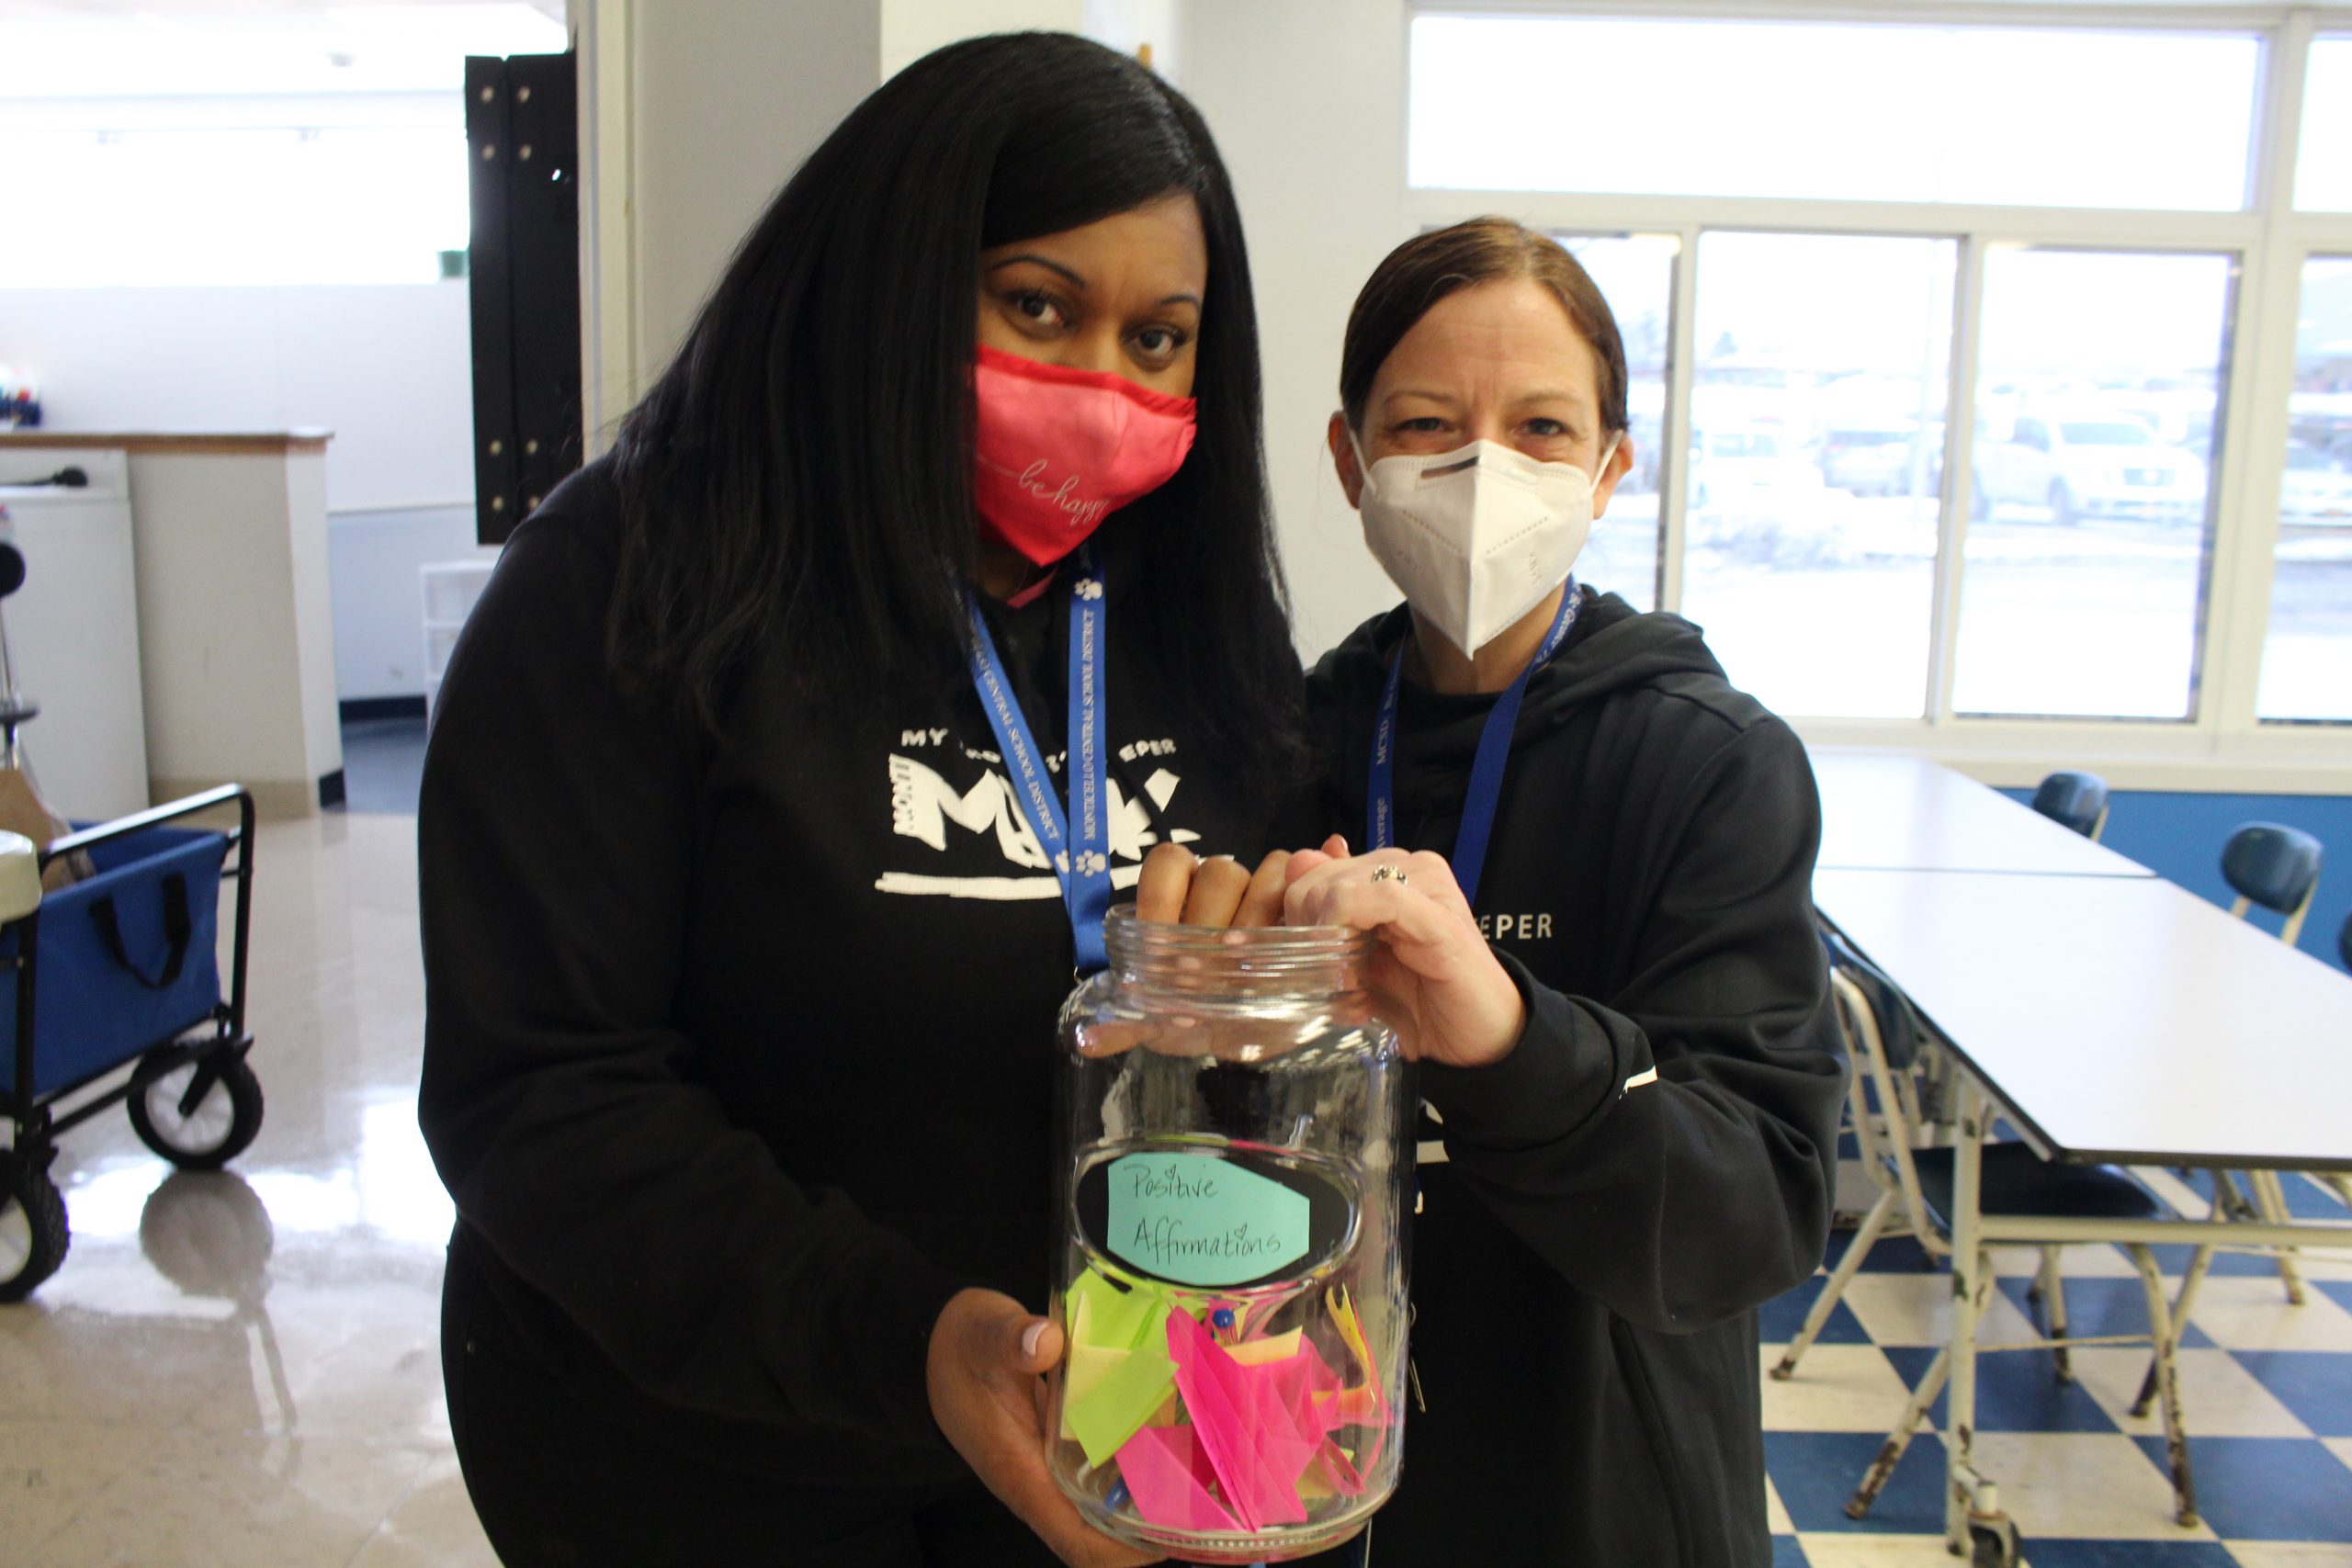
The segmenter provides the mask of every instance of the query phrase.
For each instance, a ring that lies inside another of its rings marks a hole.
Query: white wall
[[[873,87],[920,55],[966,36],[1030,28],[1079,30],[1125,51],[1151,43],[1155,66],[1170,79],[1181,51],[1181,0],[829,0],[823,6],[779,6],[769,0],[573,0],[580,51],[583,161],[596,188],[583,190],[583,322],[590,450],[603,450],[610,427],[664,366],[741,236],[804,158]]]
[[[61,430],[258,430],[322,425],[336,433],[325,457],[329,510],[471,503],[470,352],[467,284],[455,280],[414,285],[0,290],[0,339],[10,361],[42,375],[45,423]]]
[[[1094,7],[1085,0],[881,0],[881,79],[885,80],[926,53],[961,39],[1000,32],[1027,30],[1085,31],[1086,12]]]
[[[45,423],[61,430],[260,430],[315,426],[334,431],[324,461],[337,696],[346,698],[422,694],[417,563],[476,553],[472,542],[469,310],[464,280],[419,285],[0,290],[0,337],[13,361],[43,373]]]
[[[1363,547],[1358,519],[1332,476],[1324,444],[1326,423],[1335,406],[1341,340],[1353,295],[1381,258],[1413,231],[1402,201],[1404,0],[1184,0],[1182,87],[1200,108],[1234,177],[1249,245],[1263,354],[1267,444],[1274,504],[1295,608],[1298,646],[1309,656],[1331,646],[1363,619],[1395,604],[1399,596]]]
[[[465,559],[494,559],[498,551],[475,545],[475,519],[470,504],[458,507],[352,513],[330,518],[336,683],[342,698],[421,695],[425,692],[420,569],[428,564]]]
[[[635,298],[635,362],[639,388],[650,380],[672,354],[741,236],[803,158],[881,80],[881,0],[829,0],[821,6],[779,5],[771,0],[636,0],[628,6],[629,224]],[[599,164],[599,179],[619,172],[610,160]]]

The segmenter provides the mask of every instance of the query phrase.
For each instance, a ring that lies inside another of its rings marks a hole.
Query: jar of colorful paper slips
[[[1401,1229],[1412,1180],[1408,1082],[1395,1032],[1364,987],[1374,938],[1340,928],[1218,930],[1142,921],[1123,907],[1105,922],[1110,968],[1081,984],[1065,1006],[1060,1031],[1057,1251],[1054,1309],[1067,1337],[1067,1357],[1051,1379],[1047,1458],[1060,1485],[1089,1520],[1110,1534],[1198,1562],[1282,1561],[1330,1547],[1356,1534],[1394,1489],[1400,1468],[1408,1304]]]

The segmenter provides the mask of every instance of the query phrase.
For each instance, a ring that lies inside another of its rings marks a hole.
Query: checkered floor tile
[[[2352,1253],[2301,1255],[2307,1301],[2290,1306],[2271,1258],[2251,1254],[2217,1257],[2185,1337],[2178,1367],[2201,1519],[2191,1529],[2174,1523],[2160,1418],[2130,1414],[2149,1359],[2143,1348],[2098,1346],[2072,1351],[2073,1382],[2060,1382],[2048,1351],[2018,1350],[1979,1357],[1977,1453],[2020,1530],[2029,1568],[2352,1568]],[[1941,1542],[1944,1400],[1939,1398],[1865,1519],[1849,1519],[1843,1507],[1940,1341],[1949,1312],[1950,1276],[1906,1235],[1880,1241],[1791,1381],[1762,1382],[1775,1568],[1950,1568]],[[2078,1336],[2145,1332],[2145,1306],[2137,1271],[2118,1247],[2072,1247],[2060,1255],[2069,1333]],[[2039,1253],[2017,1247],[1998,1251],[1984,1342],[2038,1335],[2047,1310],[2032,1294]],[[1819,1274],[1762,1310],[1763,1366],[1778,1360],[1852,1238],[1840,1231]],[[2185,1216],[2204,1217],[2213,1190],[2209,1175],[2149,1169],[2140,1174]],[[2290,1206],[2311,1217],[2351,1218],[2333,1191],[2293,1175],[2286,1179]],[[2155,1249],[2176,1295],[2189,1248]]]

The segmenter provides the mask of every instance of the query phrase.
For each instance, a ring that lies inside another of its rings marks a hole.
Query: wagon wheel
[[[129,1098],[129,1114],[135,1132],[150,1148],[183,1169],[205,1170],[219,1168],[250,1145],[261,1124],[265,1104],[259,1081],[240,1052],[224,1048],[209,1055],[176,1049],[150,1057]]]
[[[20,1302],[62,1266],[71,1243],[62,1195],[45,1171],[9,1159],[5,1193],[0,1193],[0,1302]]]

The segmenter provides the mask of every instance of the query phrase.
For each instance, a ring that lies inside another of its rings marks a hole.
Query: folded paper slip
[[[1175,1382],[1174,1364],[1167,1354],[1164,1325],[1171,1311],[1168,1295],[1143,1288],[1123,1291],[1091,1269],[1080,1275],[1067,1292],[1065,1321],[1069,1345],[1063,1383],[1063,1435],[1079,1440],[1091,1467],[1112,1459],[1165,1401]]]

